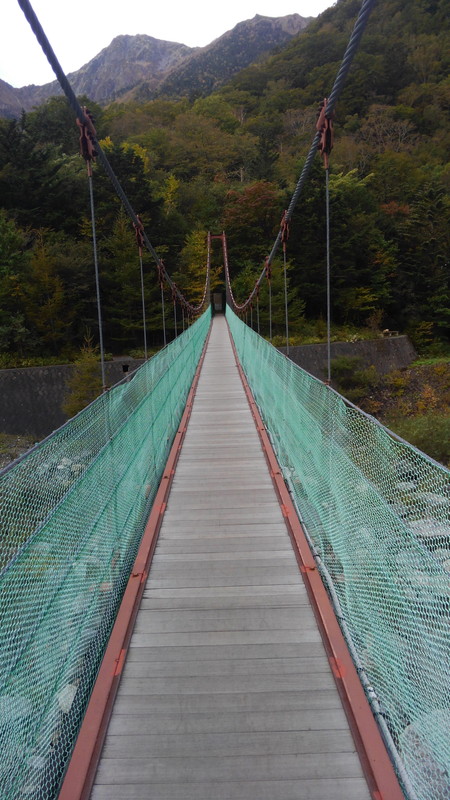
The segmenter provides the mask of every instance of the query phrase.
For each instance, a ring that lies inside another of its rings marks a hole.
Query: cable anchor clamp
[[[280,229],[281,241],[283,246],[283,250],[285,250],[287,241],[289,237],[290,230],[289,229],[289,223],[287,217],[287,210],[285,210],[282,217],[280,225]]]
[[[333,125],[334,111],[327,115],[327,109],[328,101],[325,97],[319,108],[319,113],[316,125],[316,129],[321,135],[318,146],[318,148],[324,160],[325,169],[328,169],[329,165],[329,155],[333,147],[334,141],[334,132]]]
[[[85,160],[89,170],[91,162],[95,159],[98,154],[95,148],[96,130],[94,126],[94,121],[91,113],[85,105],[82,109],[84,116],[84,122],[77,118],[76,122],[80,131],[80,153]]]
[[[161,258],[158,264],[157,262],[158,278],[161,289],[165,288],[164,287],[165,277],[165,267],[163,262]]]
[[[135,231],[136,241],[138,248],[141,254],[144,246],[144,228],[141,220],[138,214],[136,217],[138,223],[133,223]]]

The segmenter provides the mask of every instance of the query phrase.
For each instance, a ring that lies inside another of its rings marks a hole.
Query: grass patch
[[[450,356],[446,356],[424,357],[420,357],[410,364],[410,367],[423,366],[430,366],[442,364],[450,364]]]
[[[385,423],[388,427],[404,439],[436,460],[446,466],[450,466],[450,414],[430,412],[425,414],[407,417],[393,416],[387,419]]]

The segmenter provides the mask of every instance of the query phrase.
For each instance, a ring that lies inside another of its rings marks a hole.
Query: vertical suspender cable
[[[167,343],[166,331],[165,316],[165,309],[164,288],[163,281],[161,281],[161,301],[162,315],[163,337],[163,343],[165,347]]]
[[[141,288],[142,306],[143,325],[144,347],[144,355],[146,361],[148,357],[147,342],[146,319],[145,304],[144,279],[143,270],[143,265],[142,250],[141,248],[139,253],[140,263]]]
[[[104,355],[103,333],[100,290],[96,233],[92,162],[97,158],[97,151],[95,147],[95,141],[96,133],[92,116],[86,107],[82,108],[83,119],[76,118],[80,134],[80,152],[86,163],[88,179],[90,200],[93,252],[96,290],[97,308],[99,332],[99,339],[102,383],[103,391],[107,389],[106,385]]]
[[[327,379],[329,385],[331,382],[331,285],[330,274],[331,270],[330,265],[330,220],[329,197],[329,167],[327,166],[325,171],[326,175],[326,263],[327,273],[326,280],[327,302]]]
[[[320,108],[316,126],[320,136],[318,148],[322,155],[324,164],[326,179],[326,284],[327,306],[327,382],[329,386],[331,382],[331,295],[330,264],[330,221],[329,198],[329,158],[334,142],[333,119],[334,114],[329,112],[329,100],[325,97]]]
[[[271,343],[272,341],[272,292],[271,281],[269,278],[269,339]]]
[[[146,318],[145,305],[144,277],[143,270],[143,262],[142,249],[144,244],[143,235],[144,229],[141,221],[139,215],[137,215],[138,224],[134,223],[137,244],[138,246],[140,266],[141,291],[142,307],[143,326],[144,348],[144,356],[146,361],[148,356],[147,343]]]
[[[287,267],[286,248],[284,244],[283,248],[284,264],[284,289],[285,311],[285,320],[286,342],[286,354],[289,355],[289,332],[288,309],[288,304],[287,281]]]
[[[259,290],[257,293],[257,331],[259,335],[260,333],[260,323],[259,304]]]
[[[250,326],[253,330],[253,304],[251,304],[250,307]]]
[[[289,357],[289,330],[288,307],[287,275],[287,256],[286,252],[287,246],[287,241],[289,234],[289,227],[287,219],[287,211],[285,211],[281,221],[281,236],[283,251],[284,275],[284,292],[285,314],[286,345],[286,353]]]
[[[88,161],[88,176],[90,197],[93,250],[95,277],[99,334],[99,340],[101,364],[101,369],[103,392],[107,389],[106,383],[103,336],[102,319],[100,291],[99,276],[98,259],[96,235],[94,196],[93,191],[93,178],[91,165]]]
[[[173,338],[177,338],[178,334],[177,329],[177,319],[176,300],[174,295],[173,299],[174,319],[174,331],[175,337]]]

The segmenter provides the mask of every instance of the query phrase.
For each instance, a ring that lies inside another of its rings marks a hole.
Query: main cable
[[[327,102],[326,113],[327,119],[331,119],[338,99],[340,95],[353,60],[360,44],[361,38],[376,0],[363,0],[361,7],[340,66]],[[319,129],[315,135],[284,218],[286,223],[290,221],[304,185],[309,174],[320,144],[322,133]],[[241,310],[247,307],[252,301],[272,263],[282,241],[282,231],[281,226],[268,257],[251,293],[243,304],[235,304],[236,309]]]
[[[67,98],[78,119],[91,131],[92,123],[83,111],[67,78],[33,9],[29,0],[17,0],[35,35]],[[139,219],[122,187],[96,137],[92,135],[97,156],[111,181],[129,216],[134,225],[139,225]],[[147,235],[143,230],[143,239],[159,270],[161,270],[165,280],[176,295],[179,301],[194,313],[198,313],[203,306],[206,295],[206,287],[202,302],[198,307],[189,303],[167,273],[161,260],[150,241]],[[205,287],[209,279],[206,277]]]

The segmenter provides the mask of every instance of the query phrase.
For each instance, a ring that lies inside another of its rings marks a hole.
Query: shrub
[[[333,383],[342,394],[352,402],[357,403],[369,394],[371,390],[375,388],[379,381],[379,377],[374,366],[364,367],[361,358],[354,356],[342,356],[331,361],[331,372]]]
[[[75,415],[95,399],[102,391],[101,373],[99,364],[98,347],[93,345],[92,338],[88,333],[85,338],[85,342],[80,352],[79,357],[75,360],[73,372],[67,383],[68,393],[63,403],[62,408],[65,414],[70,418]]]

